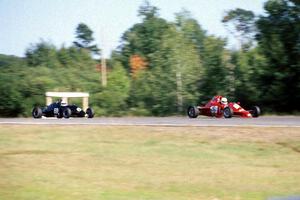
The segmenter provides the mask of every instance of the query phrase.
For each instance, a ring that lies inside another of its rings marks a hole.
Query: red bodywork
[[[203,106],[197,106],[197,108],[199,111],[198,115],[213,116],[220,118],[224,116],[224,109],[227,107],[229,107],[231,111],[232,116],[237,116],[245,118],[258,117],[258,115],[253,115],[253,114],[252,110],[246,110],[242,108],[239,104],[240,103],[229,102],[225,104],[222,103],[221,100],[224,97],[220,96],[214,96],[210,101]],[[214,113],[212,113],[212,107],[213,107],[218,110]]]

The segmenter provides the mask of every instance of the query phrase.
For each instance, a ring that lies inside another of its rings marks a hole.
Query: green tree
[[[114,67],[113,68],[108,75],[108,84],[105,88],[101,88],[100,92],[95,93],[93,96],[94,100],[94,104],[98,106],[97,110],[98,109],[102,110],[101,113],[106,115],[110,115],[119,116],[124,114],[128,110],[126,102],[127,102],[127,98],[129,97],[130,81],[126,71],[123,66],[119,63],[114,63]]]
[[[201,55],[203,51],[204,47],[204,41],[206,36],[206,32],[197,21],[196,19],[192,18],[190,11],[184,10],[183,11],[176,14],[176,19],[175,24],[179,31],[183,33],[185,38],[189,39],[196,47],[198,51],[198,54]]]
[[[260,89],[261,83],[260,77],[262,76],[262,72],[261,68],[262,68],[266,65],[266,61],[264,56],[259,52],[258,48],[253,48],[246,52],[240,51],[232,52],[230,62],[234,68],[232,69],[233,75],[233,84],[230,86],[234,89],[232,95],[233,99],[242,103],[246,108],[255,105],[261,105],[261,98],[262,94]]]
[[[146,109],[150,110],[153,115],[164,115],[182,112],[187,104],[196,103],[199,95],[197,84],[201,76],[201,64],[198,52],[202,45],[203,33],[201,27],[185,13],[179,15],[180,21],[176,25],[168,22],[159,17],[158,10],[147,2],[139,9],[139,15],[142,19],[141,23],[135,25],[124,34],[119,56],[115,56],[129,69],[129,59],[136,55],[142,58],[147,63],[143,70],[141,70],[137,76],[133,77],[130,95],[129,104],[133,109],[142,110]]]
[[[147,2],[139,8],[139,15],[142,19],[142,22],[134,25],[133,27],[128,30],[123,34],[122,39],[121,45],[119,51],[119,59],[129,72],[130,68],[129,62],[131,55],[138,55],[144,58],[146,62],[148,62],[150,68],[154,67],[152,61],[154,53],[160,48],[162,41],[162,37],[164,34],[164,32],[168,30],[170,25],[167,22],[167,21],[159,17],[158,13],[158,9],[156,7],[152,6]]]
[[[19,67],[24,65],[27,63],[25,63],[23,58],[20,58],[15,56],[11,56],[0,54],[0,69],[4,68],[8,68],[13,66],[15,67]]]
[[[55,46],[52,44],[48,42],[41,40],[39,43],[35,44],[31,44],[31,46],[27,49],[25,53],[26,57],[26,60],[29,66],[39,66],[43,65],[52,68],[59,66],[59,63],[57,57],[56,51],[57,51]]]
[[[227,11],[225,15],[222,20],[222,21],[233,35],[239,39],[241,49],[246,49],[250,46],[253,41],[255,30],[255,16],[253,12],[245,9],[238,8],[236,9]]]
[[[13,117],[19,116],[24,110],[24,104],[22,96],[22,85],[20,82],[20,78],[19,74],[25,64],[24,62],[20,61],[21,59],[8,56],[5,56],[1,55],[0,62],[1,63],[0,68],[0,116]],[[1,65],[4,64],[5,62],[5,65]],[[23,65],[18,65],[21,64]]]
[[[265,105],[276,111],[287,111],[300,110],[300,107],[298,103],[300,99],[300,35],[299,37],[300,29],[300,5],[298,1],[282,0],[270,0],[265,3],[264,9],[265,9],[267,15],[260,16],[257,22],[258,31],[257,38],[262,54],[266,57],[267,63],[262,69],[263,71],[261,78],[262,83],[261,88],[263,95],[262,97]]]
[[[161,58],[157,64],[158,66],[162,66],[165,73],[173,84],[169,84],[174,86],[167,92],[171,94],[174,93],[176,98],[171,97],[175,103],[175,109],[177,106],[177,111],[182,112],[188,105],[195,104],[199,98],[200,92],[197,86],[198,82],[203,78],[203,69],[200,58],[198,52],[197,45],[184,34],[187,32],[179,31],[176,26],[172,26],[172,27],[164,36],[161,51],[157,53],[160,53]],[[162,77],[161,82],[169,79]]]
[[[145,20],[155,18],[158,16],[158,10],[160,10],[156,7],[151,5],[149,1],[146,0],[139,8],[138,12],[138,16],[141,16],[143,20]]]
[[[162,68],[155,61],[162,58],[159,52],[160,52],[163,41],[163,36],[170,27],[170,24],[165,20],[159,17],[158,10],[155,6],[151,6],[147,1],[140,7],[138,15],[142,18],[142,22],[134,25],[133,27],[126,31],[122,37],[122,43],[118,52],[113,53],[113,59],[119,60],[126,69],[131,73],[131,67],[130,62],[134,56],[140,57],[146,65],[143,65],[143,70],[133,77],[131,84],[130,97],[128,101],[129,105],[133,109],[144,110],[146,109],[152,111],[159,103],[153,98],[154,86],[161,76],[157,77],[153,76],[154,70],[158,71]]]
[[[98,55],[100,54],[100,51],[97,45],[93,44],[94,41],[93,32],[86,24],[82,23],[79,23],[76,29],[76,38],[77,40],[73,42],[76,47],[86,49],[93,53],[93,54]]]
[[[202,77],[200,59],[197,53],[197,48],[189,39],[185,38],[183,33],[177,31],[176,26],[172,25],[164,34],[162,37],[162,42],[160,46],[154,54],[151,65],[155,67],[143,71],[132,81],[131,102],[132,107],[136,107],[138,109],[142,109],[146,108],[151,111],[152,114],[157,115],[166,115],[170,114],[181,113],[187,105],[193,104],[197,101],[199,92],[197,90],[197,82]]]
[[[15,83],[13,82],[9,79],[1,76],[0,83],[0,110],[1,116],[6,116],[15,117],[22,113],[24,108],[23,105],[22,97]]]
[[[59,61],[61,64],[62,65],[66,67],[66,66],[70,66],[74,64],[73,60],[70,53],[70,48],[65,48],[67,47],[63,46],[57,51],[57,56]]]
[[[224,51],[225,41],[222,39],[216,38],[212,36],[208,36],[204,42],[204,48],[203,52],[201,56],[204,70],[203,78],[199,84],[199,90],[203,92],[202,99],[208,99],[217,94],[226,95],[228,94],[228,89],[229,85],[228,80],[229,73],[226,67],[226,63],[224,61]]]

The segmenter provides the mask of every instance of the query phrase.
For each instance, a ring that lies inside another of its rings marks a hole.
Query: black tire
[[[33,118],[41,118],[43,113],[42,114],[42,109],[39,107],[35,107],[34,109],[33,107],[32,114]]]
[[[94,116],[94,112],[92,108],[87,108],[86,113],[88,118],[93,118]]]
[[[198,108],[195,106],[189,106],[187,110],[187,114],[189,117],[190,118],[197,118],[199,114],[200,113]]]
[[[71,115],[71,109],[67,107],[68,108],[64,108],[62,111],[62,116],[65,118],[69,118]]]
[[[223,111],[223,116],[226,118],[231,118],[233,116],[233,112],[231,108],[229,107],[225,107]]]
[[[253,106],[250,111],[250,112],[252,116],[252,117],[256,118],[257,116],[258,118],[261,113],[260,108],[257,106]]]

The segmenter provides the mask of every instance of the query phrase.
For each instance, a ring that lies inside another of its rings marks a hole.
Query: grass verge
[[[112,199],[205,199],[265,199],[272,196],[291,195],[300,195],[300,128],[296,128],[204,127],[199,128],[191,127],[135,127],[75,126],[59,126],[1,125],[0,130],[0,200],[29,200],[58,199],[62,200],[85,199]]]

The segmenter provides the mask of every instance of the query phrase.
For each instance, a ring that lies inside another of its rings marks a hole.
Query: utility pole
[[[176,77],[177,89],[176,94],[177,92],[177,109],[180,114],[183,110],[183,103],[182,88],[182,82],[181,71],[180,73],[179,68],[178,66],[176,73]]]
[[[105,43],[105,39],[104,39],[105,37],[103,32],[99,32],[101,33],[100,36],[100,41],[102,42],[101,57],[101,81],[102,87],[106,87],[107,85],[107,71],[106,60],[104,56],[105,56],[104,49],[106,49]]]
[[[103,55],[102,54],[101,61],[101,82],[103,87],[106,87],[107,85],[107,72],[106,61]]]

